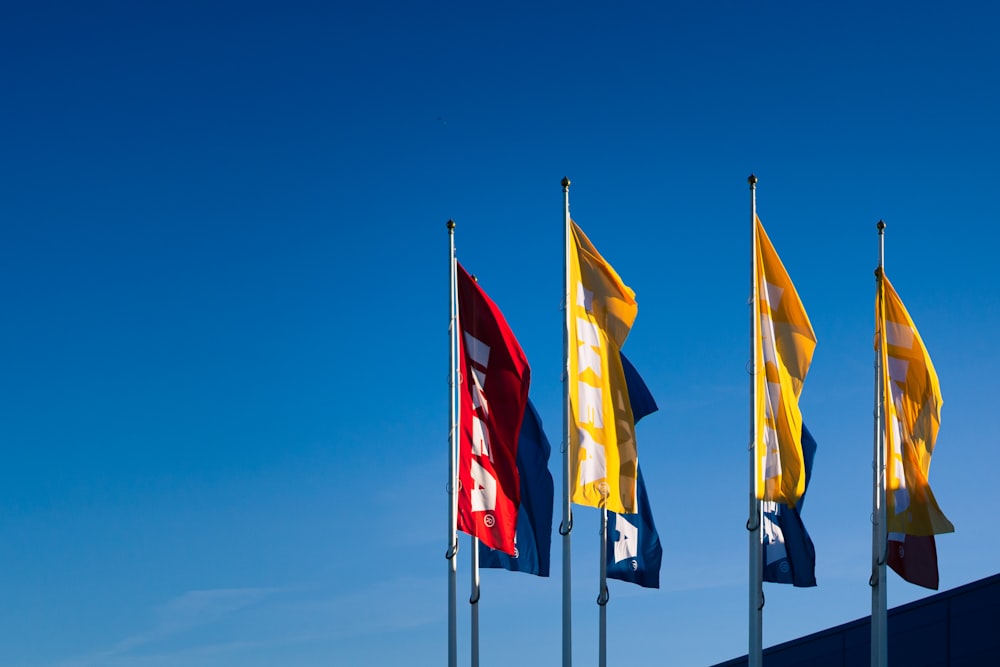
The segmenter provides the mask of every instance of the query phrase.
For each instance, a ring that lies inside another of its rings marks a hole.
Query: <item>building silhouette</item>
[[[890,666],[902,667],[975,667],[1000,666],[1000,573],[984,579],[888,610],[888,653]],[[763,667],[858,667],[870,664],[870,620],[869,616],[768,648],[763,651]],[[742,667],[748,664],[747,656],[716,664],[714,667]]]

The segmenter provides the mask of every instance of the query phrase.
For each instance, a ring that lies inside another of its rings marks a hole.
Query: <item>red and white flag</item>
[[[887,564],[905,580],[916,585],[931,589],[937,590],[939,585],[938,562],[934,535],[920,536],[898,533],[888,533],[888,543]]]
[[[459,312],[460,406],[458,529],[480,539],[484,545],[511,555],[515,553],[515,535],[520,496],[519,474],[516,463],[518,437],[528,397],[530,369],[525,356],[499,309],[459,263],[457,270]]]

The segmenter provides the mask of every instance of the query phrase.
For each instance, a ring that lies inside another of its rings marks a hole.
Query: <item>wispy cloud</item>
[[[361,590],[331,599],[327,604],[331,612],[331,620],[336,620],[336,634],[340,636],[353,636],[375,633],[386,633],[418,627],[435,622],[439,605],[432,604],[440,595],[440,580],[414,577],[402,577],[390,581],[380,582]]]
[[[133,644],[139,644],[212,623],[235,612],[259,603],[266,598],[285,591],[287,589],[269,588],[241,588],[237,589],[218,589],[190,591],[162,606],[158,611],[155,629],[147,636],[139,636],[133,639]]]
[[[252,588],[197,590],[184,593],[153,610],[150,628],[122,639],[109,647],[57,663],[54,667],[159,667],[244,664],[260,659],[269,650],[288,645],[333,644],[358,637],[376,635],[384,637],[439,621],[440,614],[429,613],[427,600],[438,594],[439,582],[431,579],[402,577],[389,581],[376,582],[347,592],[318,588]]]
[[[165,641],[187,632],[213,624],[237,612],[258,604],[267,598],[283,592],[288,589],[268,588],[240,588],[236,589],[217,589],[189,591],[156,609],[151,628],[123,639],[107,649],[59,663],[59,667],[95,667],[119,663],[118,658],[130,655],[143,648],[159,642]]]

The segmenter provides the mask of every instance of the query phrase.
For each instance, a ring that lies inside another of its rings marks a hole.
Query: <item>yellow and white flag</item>
[[[922,536],[953,532],[955,528],[939,508],[928,481],[929,469],[940,424],[940,414],[943,401],[936,372],[916,327],[887,277],[882,273],[876,303],[877,343],[880,351],[883,383],[883,402],[885,418],[886,476],[886,508],[888,532]]]
[[[758,218],[755,218],[755,299],[759,317],[755,319],[756,387],[755,451],[756,457],[756,494],[759,499],[778,502],[794,507],[805,490],[806,472],[801,442],[802,418],[798,402],[816,344],[816,339],[808,317],[792,282]]]
[[[569,418],[571,489],[571,502],[594,507],[604,507],[618,513],[636,513],[637,450],[634,434],[634,423],[620,353],[637,313],[637,306],[634,293],[602,257],[577,225],[571,222],[572,236],[569,263],[569,294],[571,302],[568,306]]]

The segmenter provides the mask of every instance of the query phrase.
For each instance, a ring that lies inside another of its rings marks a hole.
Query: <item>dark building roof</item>
[[[888,653],[890,665],[902,667],[982,667],[988,665],[1000,665],[1000,574],[989,577],[888,610]],[[764,649],[764,667],[789,667],[803,665],[810,667],[855,667],[870,664],[870,616]],[[714,667],[741,667],[748,664],[747,656],[720,663]]]

